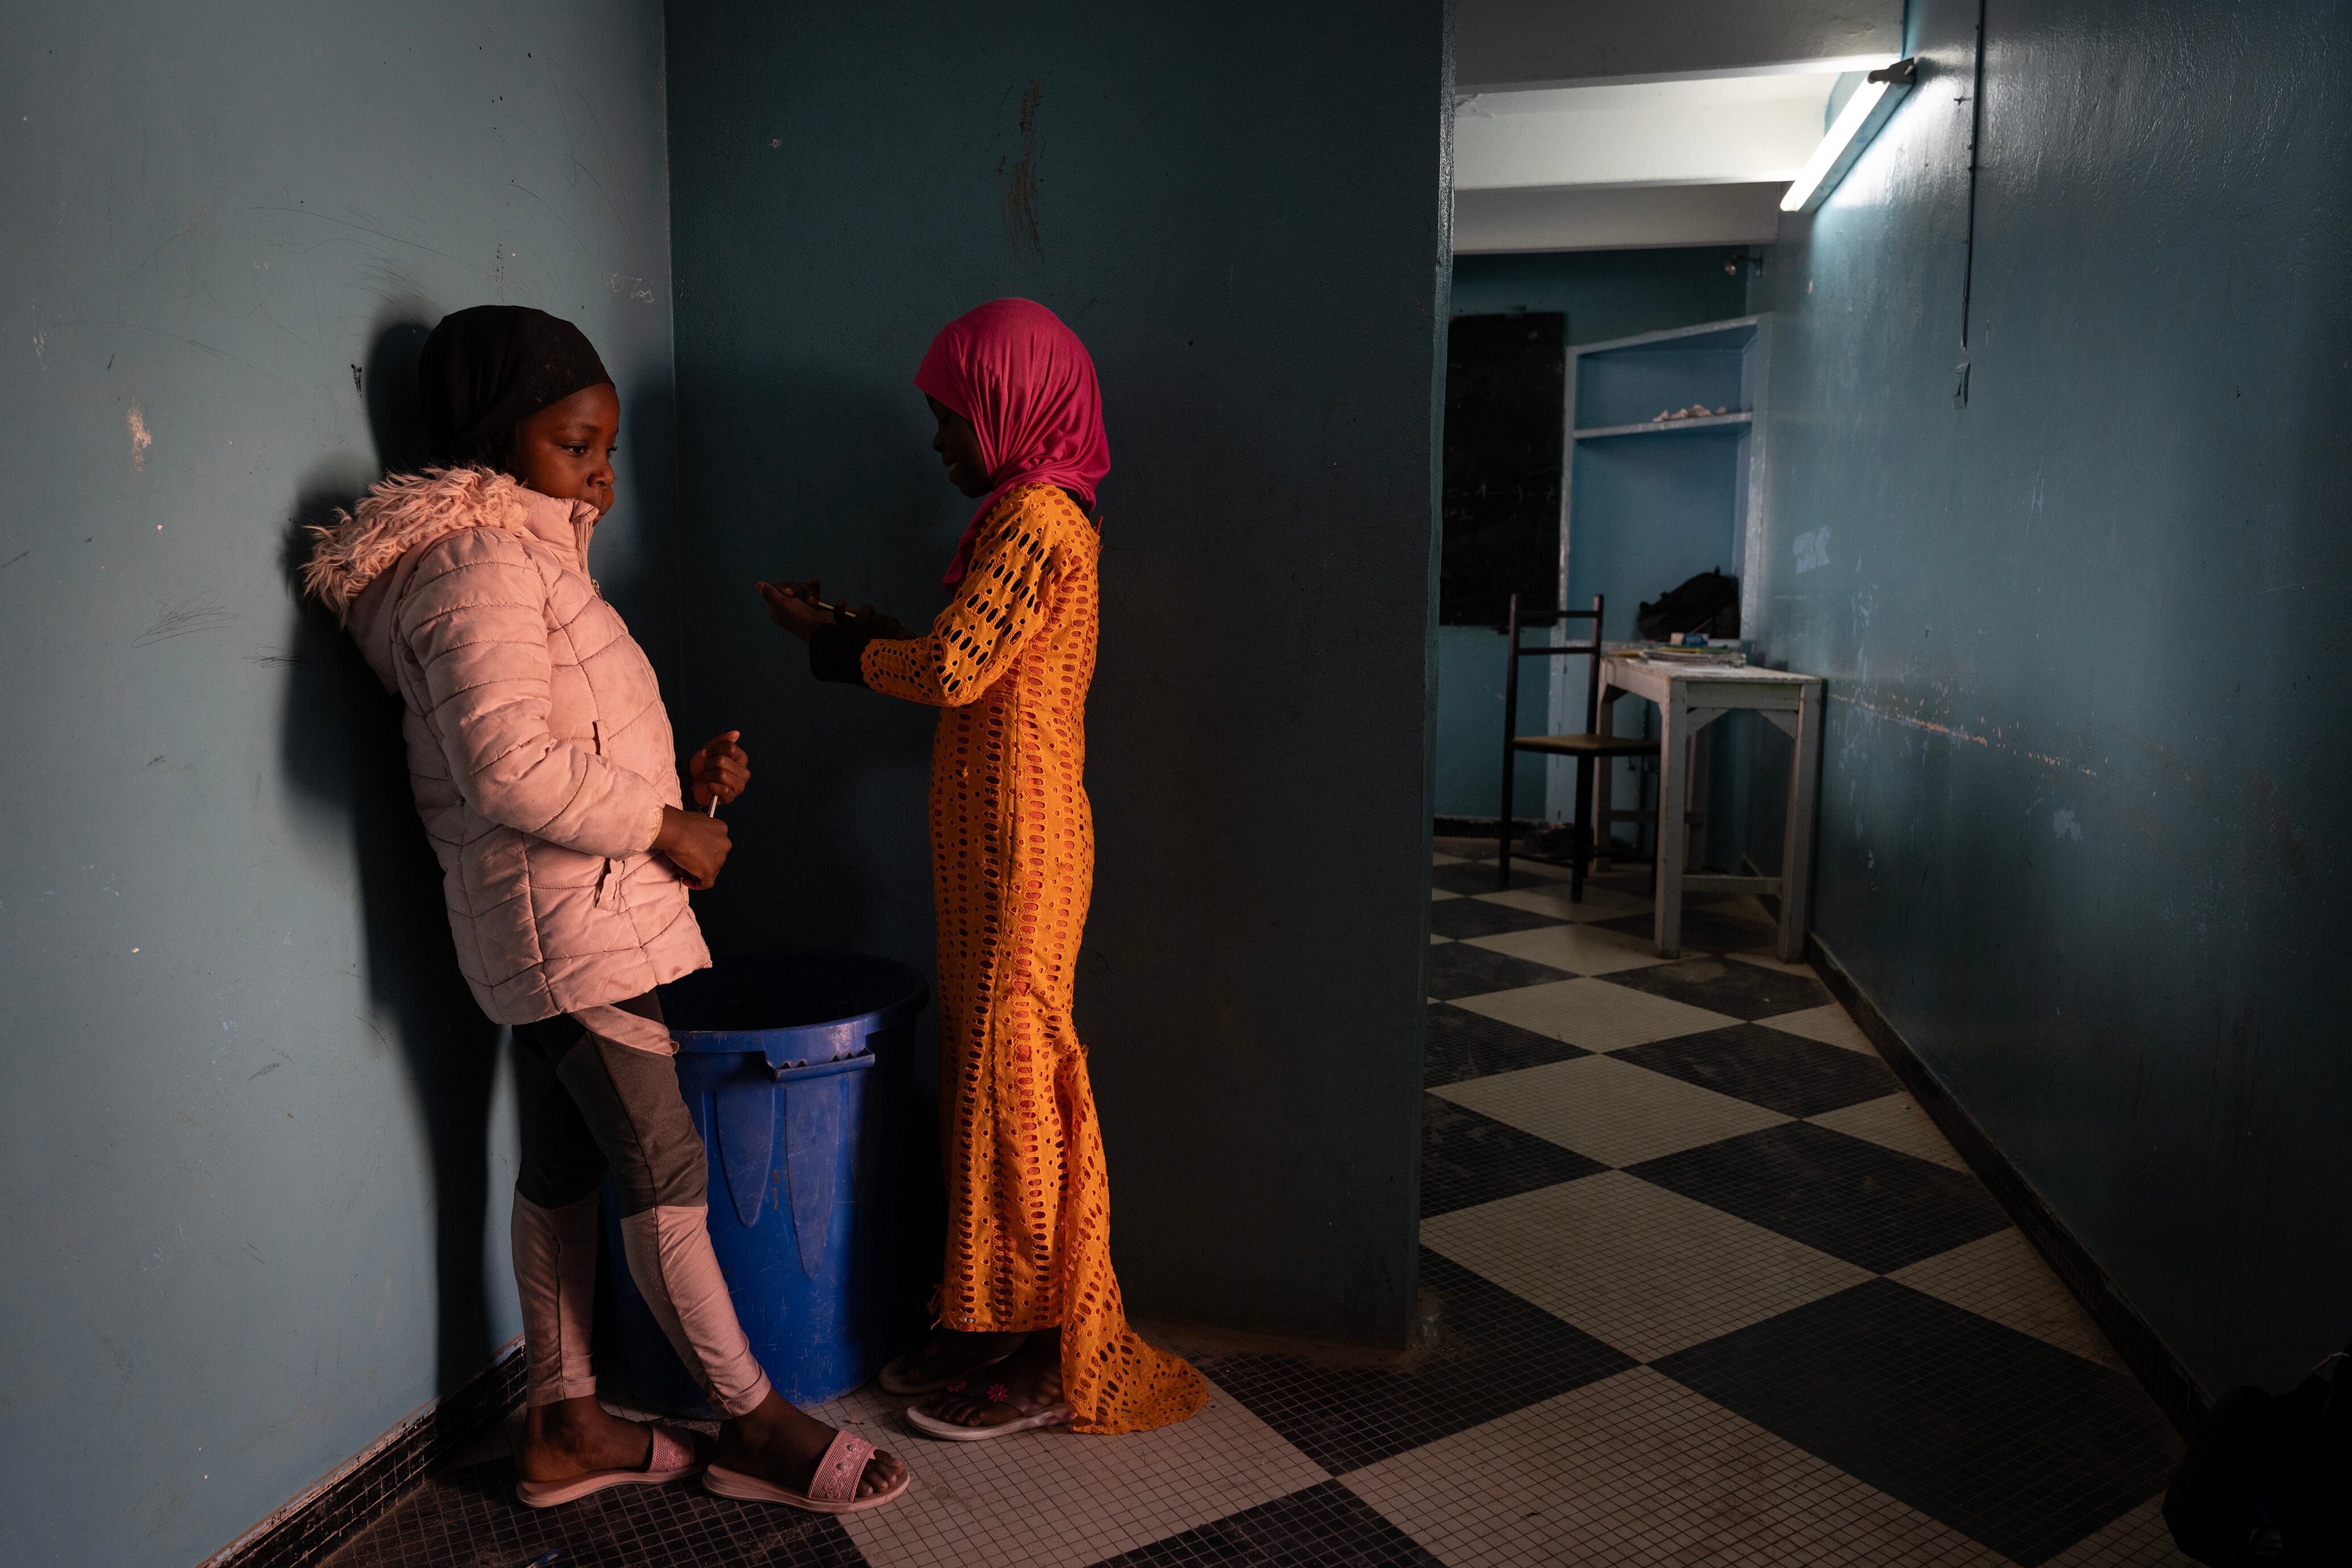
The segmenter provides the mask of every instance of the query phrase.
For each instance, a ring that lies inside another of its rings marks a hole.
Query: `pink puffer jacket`
[[[584,570],[596,510],[586,503],[556,500],[482,468],[385,478],[333,529],[320,529],[305,586],[339,614],[386,688],[404,699],[406,750],[416,804],[441,864],[460,968],[492,1019],[513,1025],[633,996],[709,963],[681,874],[651,849],[665,807],[682,805],[673,736],[652,666]]]

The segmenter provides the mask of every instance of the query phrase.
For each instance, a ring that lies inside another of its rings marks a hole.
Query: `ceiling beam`
[[[1454,118],[1454,185],[1457,190],[1540,186],[1759,183],[1793,180],[1820,142],[1832,76],[1784,74],[1705,81],[1485,94],[1459,100]]]
[[[1782,181],[1754,184],[1600,188],[1586,186],[1455,191],[1453,247],[1456,254],[1609,249],[1771,244],[1777,236]]]
[[[1835,69],[1840,63],[1880,65],[1902,53],[1903,0],[1457,0],[1455,45],[1457,93],[1759,73],[1785,69]]]

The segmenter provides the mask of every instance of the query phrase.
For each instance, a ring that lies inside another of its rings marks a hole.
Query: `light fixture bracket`
[[[1797,179],[1790,185],[1780,204],[1784,212],[1811,212],[1819,206],[1864,150],[1917,80],[1916,58],[1906,58],[1871,72],[1850,97]]]

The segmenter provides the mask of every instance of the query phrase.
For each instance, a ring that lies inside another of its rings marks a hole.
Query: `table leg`
[[[1781,871],[1782,890],[1779,955],[1783,962],[1796,962],[1803,956],[1808,921],[1822,721],[1822,685],[1809,684],[1803,688],[1792,737],[1794,745]]]
[[[1687,744],[1688,728],[1685,698],[1679,682],[1669,683],[1667,700],[1660,704],[1660,747],[1656,846],[1657,859],[1654,931],[1655,950],[1663,959],[1679,958],[1683,905],[1683,880],[1685,862],[1688,760],[1684,753]]]
[[[1592,760],[1591,853],[1592,868],[1604,873],[1610,869],[1609,849],[1613,846],[1613,821],[1608,814],[1615,808],[1614,788],[1618,777],[1616,759],[1603,756]],[[1617,693],[1609,681],[1609,665],[1603,659],[1598,686],[1597,706],[1593,721],[1595,732],[1605,737],[1613,735],[1613,713]]]
[[[1696,819],[1688,827],[1686,863],[1695,859],[1703,869],[1706,864],[1707,818],[1713,805],[1711,797],[1711,735],[1715,732],[1711,720],[1718,714],[1709,714],[1707,727],[1685,731],[1691,734],[1691,767],[1688,789],[1690,800],[1685,817]],[[1687,715],[1696,726],[1697,715]]]

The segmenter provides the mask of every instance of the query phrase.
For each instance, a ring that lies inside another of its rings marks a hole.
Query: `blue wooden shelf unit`
[[[1717,429],[1752,423],[1752,413],[1745,410],[1727,414],[1663,420],[1654,419],[1639,424],[1576,430],[1571,433],[1574,440],[1581,441],[1621,437],[1665,435],[1701,430]]]
[[[1698,574],[1716,569],[1740,579],[1744,625],[1749,622],[1756,574],[1748,559],[1750,538],[1760,540],[1765,428],[1761,417],[1770,321],[1751,316],[1575,347],[1569,357],[1567,397],[1570,474],[1562,494],[1560,574],[1564,605],[1588,606],[1594,593],[1607,595],[1607,640],[1633,640],[1638,607]],[[1582,681],[1555,679],[1550,720],[1556,733],[1582,729]],[[1556,821],[1572,803],[1573,766],[1556,763],[1548,770],[1547,811]],[[1621,764],[1617,799],[1628,803],[1637,786],[1631,764]],[[1695,405],[1727,412],[1682,419],[1656,419]]]

